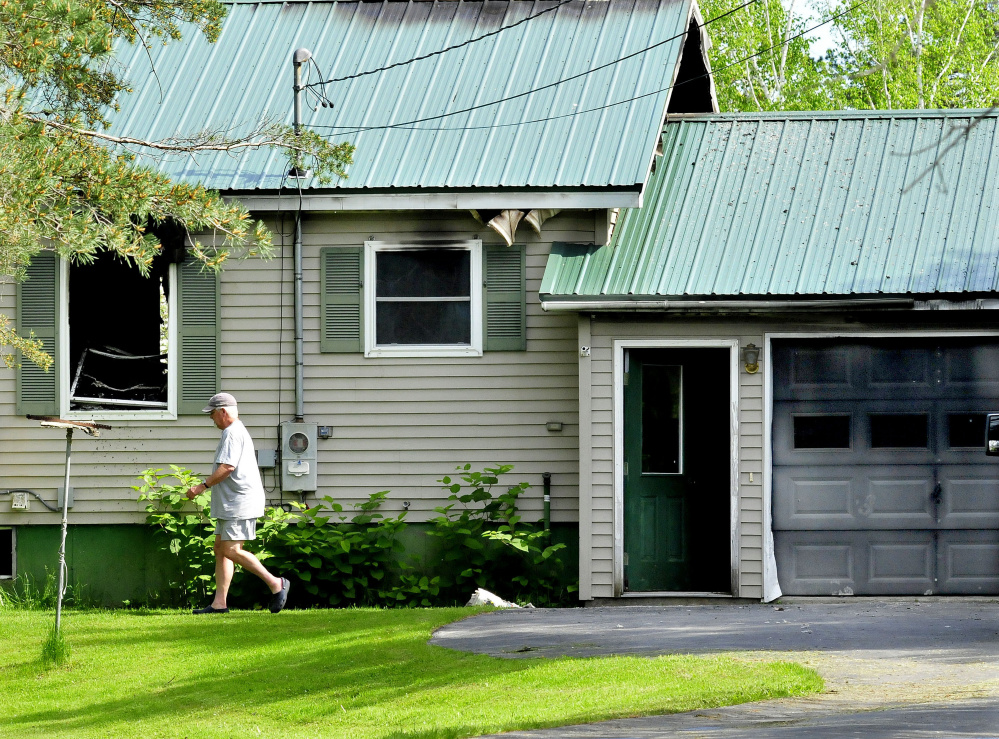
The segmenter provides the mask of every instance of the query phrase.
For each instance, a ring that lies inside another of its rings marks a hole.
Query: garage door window
[[[850,415],[801,415],[793,417],[794,431],[794,449],[850,449]]]
[[[983,449],[985,445],[985,436],[986,414],[974,413],[962,413],[958,414],[948,414],[949,448],[970,448]]]
[[[871,432],[871,448],[913,448],[926,449],[928,445],[928,414],[870,414]]]

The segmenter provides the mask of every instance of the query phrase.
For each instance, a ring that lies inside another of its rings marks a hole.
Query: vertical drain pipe
[[[546,533],[546,537],[550,539],[551,534],[550,530],[551,508],[551,478],[552,474],[549,472],[543,472],[544,495],[543,500],[543,517],[544,529]]]
[[[301,179],[307,175],[301,168],[299,158],[296,154],[296,161],[291,174],[297,179],[299,194],[299,205],[295,221],[294,254],[294,329],[295,351],[295,420],[301,422],[304,418],[304,350],[303,305],[302,238],[302,202]],[[312,56],[308,49],[300,48],[293,53],[294,82],[294,133],[300,136],[302,124],[301,99],[302,83],[302,67]]]

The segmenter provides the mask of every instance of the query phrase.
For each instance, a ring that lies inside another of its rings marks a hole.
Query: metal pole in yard
[[[41,427],[66,429],[66,453],[64,479],[60,545],[58,553],[58,585],[55,627],[54,633],[58,637],[61,626],[61,616],[64,591],[67,585],[66,544],[68,525],[68,514],[70,491],[72,438],[74,430],[79,430],[93,437],[99,437],[101,429],[110,430],[112,426],[91,421],[81,421],[67,420],[50,416],[43,416],[28,414],[26,418],[40,421]]]
[[[68,524],[68,514],[70,486],[71,455],[73,432],[73,428],[69,426],[66,430],[66,451],[61,528],[61,541],[58,556],[58,584],[55,629],[55,636],[59,636],[63,598],[66,582],[66,556],[65,552]]]

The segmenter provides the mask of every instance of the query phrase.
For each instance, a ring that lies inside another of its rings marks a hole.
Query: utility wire
[[[574,0],[562,0],[555,5],[528,16],[514,23],[446,48],[429,53],[422,56],[398,62],[379,68],[365,71],[346,76],[304,85],[304,88],[319,86],[356,79],[361,77],[386,71],[427,59],[458,49],[499,34],[504,31],[509,30],[553,11]]]
[[[690,30],[683,32],[604,64],[557,81],[501,99],[450,112],[404,122],[379,126],[358,127],[336,126],[311,126],[310,128],[320,128],[333,131],[343,130],[347,134],[376,130],[395,128],[407,128],[419,123],[437,120],[493,106],[534,94],[589,75],[650,51],[672,41],[686,37]],[[759,0],[748,0],[742,4],[697,26],[698,29],[720,20],[750,5],[754,4]]]
[[[419,131],[469,131],[522,126],[558,120],[599,111],[663,93],[678,86],[706,78],[731,67],[738,65],[779,48],[841,17],[872,1],[861,0],[845,10],[785,40],[704,74],[646,93],[623,100],[580,111],[575,111],[559,115],[519,122],[501,123],[477,126],[426,128],[408,124],[398,124],[350,129],[346,127],[326,126],[311,126],[311,128],[336,131],[338,135],[343,136],[375,130],[398,128]],[[454,113],[437,116],[440,118],[466,111],[458,111]],[[719,16],[707,21],[705,25],[724,16]],[[483,105],[497,104],[506,100],[502,100]]]

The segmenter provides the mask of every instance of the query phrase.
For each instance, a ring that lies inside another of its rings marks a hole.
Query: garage
[[[932,337],[888,339],[775,339],[772,344],[773,396],[772,456],[773,466],[773,532],[778,579],[783,593],[791,595],[966,595],[999,593],[999,460],[984,454],[985,414],[999,410],[999,339]]]

